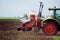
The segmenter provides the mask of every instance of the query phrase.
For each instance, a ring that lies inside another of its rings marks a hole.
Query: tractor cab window
[[[55,18],[56,17],[58,19],[60,19],[60,10],[56,10]],[[52,16],[54,19],[54,10],[50,11],[51,18]]]
[[[56,13],[56,18],[59,18],[60,20],[60,10],[57,10]]]
[[[49,16],[54,17],[54,11],[52,11],[54,10],[50,11]]]
[[[56,18],[60,23],[60,10],[56,10]]]

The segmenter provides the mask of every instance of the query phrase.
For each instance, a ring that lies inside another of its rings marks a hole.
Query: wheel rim
[[[56,30],[56,26],[54,24],[50,23],[48,24],[46,24],[44,30],[47,34],[54,34]]]

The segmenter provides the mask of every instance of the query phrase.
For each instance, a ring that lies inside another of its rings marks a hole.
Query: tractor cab
[[[53,17],[55,19],[60,22],[60,8],[56,8],[56,6],[53,8],[49,8],[49,11],[51,11],[51,17]]]
[[[60,8],[56,8],[56,6],[53,8],[49,8],[50,13],[51,11],[50,16],[51,14],[50,18],[47,18],[47,19],[43,21],[43,26],[44,24],[43,28],[43,32],[46,34],[51,35],[55,35],[59,30],[60,32]]]

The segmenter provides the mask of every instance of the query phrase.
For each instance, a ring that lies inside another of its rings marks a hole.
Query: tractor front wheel
[[[43,28],[44,33],[50,35],[55,35],[57,32],[57,27],[56,23],[52,22],[46,22],[46,23]]]

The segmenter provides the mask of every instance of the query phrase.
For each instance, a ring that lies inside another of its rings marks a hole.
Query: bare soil
[[[27,31],[25,32],[21,31],[17,31],[16,28],[20,26],[21,22],[20,24],[20,21],[0,21],[0,40],[53,40],[53,38],[57,36],[60,37],[60,32],[56,33],[58,34],[53,36],[45,35],[43,35],[45,34],[41,31],[37,33],[34,32],[34,28],[33,27],[32,31]]]

